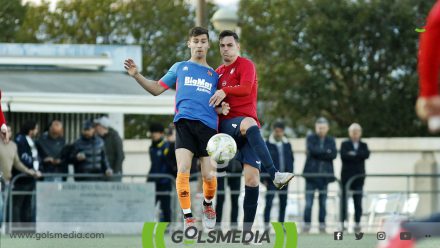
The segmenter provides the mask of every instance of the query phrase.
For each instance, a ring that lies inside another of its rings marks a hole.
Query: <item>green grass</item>
[[[43,239],[39,240],[29,239],[12,239],[7,235],[2,235],[0,241],[0,248],[71,248],[82,247],[105,248],[142,248],[140,235],[125,236],[117,235],[106,235],[104,239]],[[363,239],[359,241],[355,240],[354,234],[344,234],[344,241],[333,241],[333,234],[324,235],[320,234],[302,235],[298,235],[298,247],[303,248],[375,248],[377,245],[376,235],[369,234],[365,235]],[[183,247],[202,247],[243,248],[243,244],[194,244],[188,245],[180,244],[176,244],[171,241],[170,235],[165,235],[166,248]],[[440,247],[440,239],[431,238],[430,240],[425,240],[417,244],[416,248],[436,248]],[[244,246],[247,247],[272,247],[275,240],[275,236],[271,236],[271,244],[267,244],[259,246]]]

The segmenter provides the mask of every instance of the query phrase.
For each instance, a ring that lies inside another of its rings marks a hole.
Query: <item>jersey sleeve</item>
[[[240,66],[240,85],[251,85],[251,86],[255,83],[256,71],[254,64],[250,61],[248,60],[243,60],[243,61]]]
[[[175,63],[168,71],[159,81],[159,82],[163,87],[167,89],[171,88],[176,84],[177,78],[177,71],[179,66],[181,62],[177,62],[179,63]]]
[[[419,74],[419,94],[423,97],[431,97],[439,94],[439,87],[440,57],[440,1],[437,1],[428,16],[426,27],[425,26],[426,31],[421,34],[419,49],[419,62],[418,66]]]
[[[255,85],[256,73],[255,67],[254,65],[251,61],[247,60],[243,60],[240,64],[238,71],[240,75],[239,85],[238,85],[234,87],[230,87],[222,88],[223,91],[228,95],[243,97],[241,96],[247,96],[251,94],[254,83]]]
[[[5,120],[3,112],[1,106],[1,97],[2,99],[1,94],[2,94],[0,90],[0,127],[3,127],[4,129],[3,125],[6,125],[6,120]]]

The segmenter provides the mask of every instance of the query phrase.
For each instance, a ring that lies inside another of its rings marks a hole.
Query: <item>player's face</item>
[[[227,63],[232,62],[237,58],[239,54],[240,46],[235,40],[233,36],[227,36],[220,40],[220,52],[223,59],[223,61]]]
[[[191,57],[197,59],[202,59],[206,57],[207,51],[209,47],[209,43],[208,36],[205,34],[201,34],[203,35],[195,36],[191,37],[189,41],[188,42],[188,46],[191,50]]]
[[[327,134],[329,130],[329,128],[328,124],[316,124],[315,127],[315,131],[317,135],[321,137],[325,137]]]

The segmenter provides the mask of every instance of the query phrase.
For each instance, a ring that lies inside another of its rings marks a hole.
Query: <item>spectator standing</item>
[[[294,169],[294,157],[292,147],[290,143],[285,135],[285,125],[280,122],[276,122],[273,127],[273,131],[266,143],[267,146],[274,163],[276,169],[281,172],[288,172],[293,173]],[[270,178],[266,177],[262,179],[263,183],[267,186],[266,203],[264,213],[264,220],[267,229],[269,227],[270,219],[270,214],[273,200],[277,191],[278,191],[279,201],[279,209],[278,222],[284,222],[285,216],[285,212],[287,204],[288,192],[288,187],[285,187],[279,190],[275,186]],[[262,167],[262,171],[264,171],[264,167]]]
[[[329,123],[325,118],[321,117],[315,123],[315,133],[307,137],[306,141],[307,157],[303,173],[306,179],[306,188],[305,186],[306,194],[306,203],[304,213],[304,221],[305,223],[303,231],[308,233],[310,229],[311,217],[315,191],[319,190],[319,231],[325,233],[326,229],[325,224],[326,211],[327,189],[328,183],[335,181],[334,174],[333,161],[337,155],[335,140],[333,137],[327,135],[329,130]],[[314,177],[311,175],[307,178],[307,174],[315,174],[317,173],[329,176],[327,177]]]
[[[358,123],[352,123],[348,129],[349,139],[344,141],[341,145],[340,154],[342,162],[341,179],[343,188],[343,192],[342,196],[343,200],[342,207],[342,221],[347,220],[347,197],[346,186],[349,179],[354,176],[361,174],[365,174],[365,160],[369,158],[370,152],[367,144],[361,141],[362,129]],[[360,232],[360,221],[362,214],[362,194],[364,183],[364,178],[358,178],[350,185],[350,190],[353,190],[353,197],[355,213],[355,232]]]
[[[0,141],[0,171],[2,174],[3,179],[3,183],[1,187],[3,194],[0,196],[0,223],[2,223],[3,219],[3,208],[5,204],[4,203],[8,197],[4,193],[8,192],[12,175],[11,173],[13,168],[18,171],[29,175],[35,177],[41,177],[41,173],[25,166],[20,160],[18,155],[17,144],[13,141],[8,142],[4,141]],[[10,138],[12,135],[11,127],[7,126],[7,134]],[[3,198],[1,196],[6,196]]]
[[[105,174],[107,176],[112,176],[112,170],[109,165],[107,159],[104,148],[104,142],[99,136],[95,135],[95,131],[93,125],[91,121],[88,120],[83,123],[82,130],[82,134],[80,138],[74,143],[73,151],[71,154],[71,160],[74,163],[75,173]],[[81,181],[101,181],[103,178],[99,176],[97,177],[79,177],[74,180]]]
[[[160,177],[148,177],[147,182],[154,182],[156,187],[156,203],[159,202],[163,217],[161,217],[160,221],[171,222],[171,198],[170,194],[172,191],[172,180],[166,177],[162,177],[162,175],[169,175],[174,176],[174,172],[167,160],[167,156],[170,151],[169,146],[169,142],[165,139],[164,134],[164,126],[158,123],[153,123],[150,128],[152,143],[149,149],[149,151],[151,162],[151,167],[148,175],[155,175]]]
[[[27,192],[26,194],[14,196],[13,203],[13,222],[35,222],[35,199],[32,192],[35,190],[35,179],[28,177],[20,177],[15,180],[12,190],[17,191]],[[26,121],[21,127],[18,135],[16,136],[15,141],[17,145],[17,149],[20,160],[28,169],[32,169],[39,172],[40,160],[34,140],[39,131],[38,124],[34,121]],[[17,177],[22,172],[14,168],[12,170],[13,178]]]
[[[125,157],[123,149],[123,143],[122,139],[116,130],[110,126],[110,120],[105,116],[95,120],[95,128],[96,132],[104,141],[105,146],[105,151],[110,167],[113,171],[113,175],[117,177],[111,177],[110,181],[121,181],[122,177],[123,170],[122,165]]]
[[[41,171],[44,173],[68,173],[66,159],[62,157],[62,152],[66,144],[64,137],[64,133],[63,126],[62,122],[58,120],[54,120],[50,122],[48,130],[42,134],[36,143],[38,150],[40,156],[42,161]],[[62,181],[62,177],[47,177],[43,180],[48,181]]]

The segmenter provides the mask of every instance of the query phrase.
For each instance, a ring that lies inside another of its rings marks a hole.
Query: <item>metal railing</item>
[[[166,191],[156,192],[156,195],[168,195],[171,199],[171,215],[173,221],[179,221],[182,214],[177,199],[177,194],[175,188],[175,179],[172,175],[166,174],[161,174],[141,175],[137,174],[115,175],[108,177],[102,174],[65,174],[55,173],[53,174],[44,174],[43,178],[57,177],[66,178],[69,180],[77,178],[120,178],[125,180],[122,182],[133,182],[140,178],[145,179],[141,182],[146,182],[147,178],[166,178],[171,180],[171,191]],[[341,181],[333,176],[328,174],[297,174],[288,191],[269,191],[265,194],[285,194],[299,196],[298,201],[301,201],[301,195],[308,193],[298,182],[298,178],[305,180],[312,178],[329,178],[334,179],[335,185],[332,190],[329,189],[321,193],[327,193],[335,203],[335,208],[333,224],[343,225],[342,217],[344,212],[342,206],[344,200],[342,196],[342,192],[343,186]],[[440,174],[364,174],[354,176],[347,181],[345,188],[347,194],[346,200],[354,194],[359,192],[349,189],[356,179],[368,177],[398,178],[402,178],[406,179],[406,188],[400,192],[409,195],[414,192],[411,188],[411,179],[421,177],[431,177],[440,178]],[[19,195],[34,195],[36,191],[15,191],[14,188],[18,179],[31,176],[20,174],[12,179],[7,191],[2,193],[7,193],[6,200],[4,206],[9,205],[9,208],[3,207],[3,220],[8,220],[8,231],[17,230],[12,226],[13,216],[13,197]],[[228,178],[243,178],[243,173],[228,173],[223,177]],[[201,172],[190,175],[190,179],[201,178]],[[230,190],[230,194],[243,194],[244,190]],[[440,193],[440,191],[423,191],[426,193]],[[217,194],[226,194],[225,190],[217,191]],[[303,211],[298,203],[298,213]],[[266,174],[262,174],[261,177],[269,176]],[[363,191],[363,193],[373,193]]]
[[[404,213],[400,213],[398,210],[400,206],[404,204],[404,201],[399,201],[403,199],[410,199],[411,195],[418,194],[440,194],[440,190],[412,190],[411,179],[420,178],[440,178],[440,174],[359,174],[351,177],[346,183],[344,189],[346,193],[346,198],[347,200],[355,194],[362,194],[363,200],[366,196],[376,194],[385,195],[396,194],[403,195],[404,198],[398,197],[398,202],[400,203],[396,205],[391,212],[387,212],[387,214],[392,215],[404,215]],[[353,183],[357,180],[363,178],[401,178],[405,179],[405,189],[399,190],[389,190],[367,191],[351,190]],[[371,217],[373,218],[369,217],[368,224],[368,229],[375,226],[374,222],[375,214]],[[363,211],[363,213],[374,214]],[[344,221],[341,219],[342,225]],[[407,217],[412,217],[410,216],[404,216]],[[342,215],[342,208],[341,213]],[[347,209],[348,212],[348,206]]]

